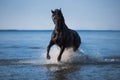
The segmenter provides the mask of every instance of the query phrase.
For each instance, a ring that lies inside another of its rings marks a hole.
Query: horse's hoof
[[[47,55],[47,59],[50,59],[50,57],[51,56]]]

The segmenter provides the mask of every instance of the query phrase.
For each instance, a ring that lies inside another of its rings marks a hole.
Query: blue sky
[[[32,29],[36,30],[45,29],[49,30],[50,29],[54,29],[54,25],[51,18],[51,9],[61,8],[64,16],[65,17],[65,21],[69,28],[73,29],[86,30],[120,30],[120,0],[0,0],[0,29],[17,29],[21,30],[23,29],[32,30]]]

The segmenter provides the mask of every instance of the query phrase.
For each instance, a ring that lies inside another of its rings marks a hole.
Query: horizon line
[[[0,29],[0,31],[53,31],[55,29]],[[74,29],[74,30],[79,31],[120,31],[120,30],[116,30],[115,28],[115,30],[107,29],[92,29],[94,30],[90,29],[80,29],[82,30],[78,29]]]

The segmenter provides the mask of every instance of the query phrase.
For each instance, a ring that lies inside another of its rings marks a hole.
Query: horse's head
[[[51,10],[52,14],[52,19],[54,23],[56,26],[57,27],[60,29],[62,23],[63,24],[64,23],[64,19],[61,9],[57,9],[53,10],[55,11]]]

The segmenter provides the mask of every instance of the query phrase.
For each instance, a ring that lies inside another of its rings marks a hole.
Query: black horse
[[[52,14],[52,19],[55,25],[55,27],[52,34],[50,42],[47,48],[47,59],[50,59],[50,57],[49,53],[50,49],[52,46],[53,45],[55,44],[59,46],[61,50],[60,49],[60,53],[57,59],[59,62],[61,59],[61,57],[65,49],[65,48],[69,48],[72,47],[75,52],[79,47],[81,43],[81,41],[80,37],[76,31],[69,29],[65,23],[65,21],[63,15],[61,11],[61,9],[56,9],[54,10],[55,11],[51,10]]]

